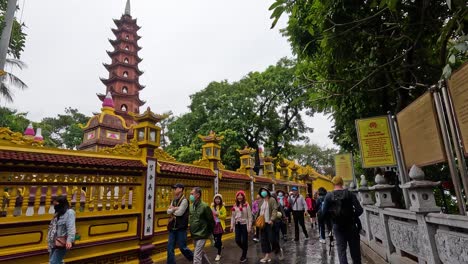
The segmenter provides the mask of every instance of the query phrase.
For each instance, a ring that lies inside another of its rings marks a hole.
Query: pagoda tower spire
[[[130,0],[127,0],[125,9],[125,13],[123,14],[131,16],[130,7]]]
[[[141,100],[138,93],[145,87],[139,83],[139,77],[144,73],[139,69],[138,64],[143,60],[138,56],[138,52],[141,48],[137,43],[140,38],[137,33],[140,28],[137,24],[136,19],[133,19],[130,12],[130,0],[127,0],[124,13],[120,19],[113,19],[117,28],[112,30],[116,38],[109,40],[114,49],[107,52],[111,60],[111,64],[103,64],[109,73],[108,78],[101,78],[101,80],[106,87],[106,91],[102,94],[98,94],[98,98],[103,101],[107,93],[110,92],[114,101],[114,109],[116,114],[122,116],[125,120],[127,127],[135,123],[132,114],[140,114],[140,109],[146,102]]]

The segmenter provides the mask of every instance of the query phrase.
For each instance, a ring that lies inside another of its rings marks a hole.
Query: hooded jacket
[[[217,197],[221,198],[221,202],[223,199],[221,194],[216,194],[213,198],[213,203],[211,204],[211,208],[213,212],[214,217],[215,217],[219,218],[218,219],[224,231],[226,226],[225,224],[225,220],[227,215],[227,212],[223,202],[222,203],[220,207],[216,207],[215,209],[215,200]],[[216,217],[215,213],[216,212],[218,212],[218,215]]]

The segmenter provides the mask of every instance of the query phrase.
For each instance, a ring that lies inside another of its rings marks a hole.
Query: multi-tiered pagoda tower
[[[137,42],[141,37],[137,35],[137,31],[141,28],[137,25],[136,19],[133,19],[130,12],[130,0],[127,0],[125,12],[120,19],[113,19],[118,29],[111,29],[115,35],[115,40],[109,40],[115,50],[107,52],[111,59],[111,63],[103,65],[109,72],[109,77],[106,79],[101,77],[101,81],[106,85],[106,93],[97,95],[102,102],[105,98],[107,93],[111,93],[114,103],[115,113],[121,116],[125,119],[126,125],[129,126],[135,123],[130,113],[140,114],[139,108],[146,103],[139,98],[139,92],[145,87],[139,83],[139,77],[144,73],[138,69],[138,64],[143,60],[138,57],[138,51],[142,48],[138,46]]]

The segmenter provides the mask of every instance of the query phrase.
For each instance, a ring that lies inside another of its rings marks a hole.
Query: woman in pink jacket
[[[236,193],[236,202],[232,208],[231,221],[231,232],[235,232],[235,239],[236,243],[242,250],[242,254],[240,260],[241,264],[247,262],[248,239],[248,235],[251,231],[252,225],[252,213],[251,209],[249,205],[246,201],[246,196],[244,191],[241,190]]]

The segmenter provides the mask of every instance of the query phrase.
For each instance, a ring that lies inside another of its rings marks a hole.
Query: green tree
[[[8,48],[8,55],[12,56],[12,59],[7,59],[6,64],[12,67],[16,67],[22,69],[26,67],[26,64],[20,61],[19,59],[24,49],[25,45],[26,35],[22,29],[26,26],[15,18],[13,24],[9,47]],[[27,88],[27,85],[15,75],[9,72],[6,73],[6,74],[0,77],[0,96],[6,99],[5,100],[10,102],[13,101],[12,93],[11,88],[13,86],[20,89],[24,89]],[[3,30],[5,26],[5,15],[7,7],[7,0],[0,0],[0,35]]]
[[[468,12],[462,1],[452,1],[451,10],[445,0],[419,0],[413,1],[391,0],[375,0],[362,2],[357,0],[313,1],[299,0],[295,1],[277,0],[271,7],[274,23],[284,11],[289,14],[288,25],[282,32],[287,37],[298,60],[297,75],[301,82],[310,85],[308,106],[323,112],[332,114],[335,124],[331,135],[335,143],[347,151],[358,151],[354,120],[359,118],[385,114],[389,111],[398,112],[423,93],[449,71],[444,69],[448,63],[454,67],[467,59],[466,38],[463,32]]]
[[[334,148],[330,148],[322,147],[317,144],[312,144],[309,143],[301,145],[295,145],[291,148],[290,152],[292,152],[288,155],[288,159],[297,160],[299,164],[304,166],[309,165],[314,168],[318,172],[324,174],[330,175],[334,175],[334,155],[338,153],[338,150]]]
[[[83,130],[79,126],[79,124],[85,124],[90,118],[81,113],[76,109],[69,107],[65,109],[65,114],[60,114],[55,117],[47,117],[42,119],[41,122],[37,123],[36,127],[41,127],[46,146],[58,147],[60,148],[75,149],[82,142],[83,136]]]
[[[307,88],[296,85],[295,74],[295,61],[283,58],[276,65],[268,67],[264,72],[251,72],[239,81],[231,83],[224,81],[211,83],[203,90],[191,96],[190,112],[183,115],[170,124],[168,133],[171,143],[167,149],[169,153],[173,153],[182,146],[194,146],[199,150],[202,144],[197,137],[198,134],[208,134],[210,130],[226,135],[225,141],[229,141],[229,148],[223,150],[223,162],[228,168],[235,169],[238,164],[238,155],[235,149],[247,146],[257,150],[262,144],[270,149],[271,154],[275,156],[281,152],[283,148],[288,148],[292,141],[304,139],[303,133],[311,130],[305,126],[301,116],[301,111],[305,109],[304,101]],[[256,157],[256,165],[259,166],[259,156],[257,152]]]
[[[23,133],[26,128],[31,121],[27,118],[27,113],[25,112],[18,112],[17,110],[8,108],[6,107],[0,107],[0,127],[7,127],[14,132],[18,132]]]

